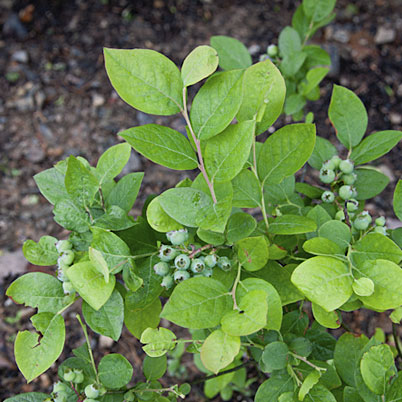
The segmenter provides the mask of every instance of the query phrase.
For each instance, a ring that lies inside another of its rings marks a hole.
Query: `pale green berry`
[[[231,263],[228,257],[224,256],[218,259],[218,263],[217,263],[220,268],[224,271],[229,271],[231,268]]]
[[[324,183],[331,183],[335,180],[335,176],[336,176],[334,171],[330,169],[325,168],[321,168],[319,178],[320,176],[320,180]]]
[[[163,277],[161,284],[161,286],[167,288],[165,289],[170,289],[173,285],[174,284],[173,277],[171,275],[167,275]]]
[[[71,242],[67,240],[59,240],[56,244],[56,248],[59,253],[62,253],[68,250],[71,250],[73,246]]]
[[[62,382],[60,381],[59,381],[53,384],[53,393],[64,392],[68,389],[68,386]]]
[[[352,187],[352,198],[356,198],[357,196],[358,195],[355,187]]]
[[[81,384],[84,380],[84,375],[82,370],[80,369],[75,369],[72,371],[76,374],[75,375],[74,383],[79,384]]]
[[[170,270],[170,268],[167,262],[161,261],[159,262],[153,266],[153,268],[156,274],[160,276],[164,276],[168,274]]]
[[[84,391],[87,398],[94,399],[98,397],[99,395],[99,389],[97,385],[95,384],[90,384],[86,386]]]
[[[322,201],[326,203],[332,203],[334,201],[335,197],[334,193],[330,191],[324,191],[321,197]]]
[[[207,277],[211,277],[213,275],[213,271],[212,268],[205,268],[203,272],[202,271],[202,276]]]
[[[323,163],[322,168],[322,169],[326,169],[335,170],[337,167],[336,161],[331,159]]]
[[[64,377],[65,381],[71,382],[74,382],[75,377],[75,373],[72,370],[68,369],[64,372],[63,379]]]
[[[73,282],[68,281],[64,281],[66,282],[63,282],[63,290],[65,294],[71,294],[75,292],[75,289],[72,283]]]
[[[386,222],[385,217],[381,216],[382,217],[377,218],[375,221],[376,226],[384,226]]]
[[[339,168],[339,165],[342,160],[338,155],[334,155],[330,160],[331,161],[334,163],[334,169]]]
[[[177,282],[181,282],[185,280],[190,278],[190,274],[188,271],[182,270],[176,270],[174,274],[174,280]]]
[[[339,168],[343,173],[348,174],[352,173],[354,169],[354,165],[353,162],[347,159],[348,160],[342,160],[339,165]]]
[[[359,215],[353,222],[353,227],[357,230],[366,230],[368,227],[370,223],[368,219]]]
[[[339,195],[342,199],[347,200],[351,199],[353,194],[353,191],[351,186],[347,185],[344,185],[339,188]]]
[[[354,184],[357,178],[357,175],[354,173],[350,173],[352,174],[346,174],[342,175],[342,179],[345,185],[350,185]]]
[[[349,212],[355,212],[358,208],[359,204],[357,200],[353,199],[349,199],[346,204],[348,213]]]
[[[67,250],[58,258],[58,262],[60,266],[61,264],[65,265],[70,266],[74,260],[75,253],[71,250]]]
[[[173,260],[177,255],[177,250],[171,247],[166,245],[162,245],[159,251],[159,255],[160,260],[165,262]]]
[[[134,393],[131,391],[127,391],[124,395],[124,401],[131,402],[133,402],[135,399]]]
[[[362,211],[360,215],[362,217],[368,220],[369,224],[370,223],[372,222],[372,218],[368,211]]]
[[[384,235],[386,236],[387,234],[386,229],[388,229],[384,226],[377,226],[374,228],[374,232],[376,233],[379,233]]]
[[[217,264],[217,256],[214,254],[210,254],[206,256],[204,260],[205,264],[207,267],[212,268]]]
[[[67,402],[68,398],[68,394],[63,392],[58,392],[55,398],[54,397],[54,402]]]
[[[276,57],[278,54],[278,47],[276,45],[272,44],[267,47],[267,54],[271,57]]]
[[[197,258],[193,260],[191,264],[191,271],[194,273],[200,273],[205,269],[205,265],[203,260],[201,258]]]
[[[335,219],[340,221],[344,221],[345,219],[345,214],[343,210],[339,210],[335,215]]]
[[[178,230],[172,231],[167,233],[166,235],[169,241],[174,245],[181,245],[183,244],[187,241],[189,237],[187,229],[180,229]]]
[[[179,254],[175,259],[174,263],[176,268],[180,270],[186,270],[189,268],[190,264],[190,259],[187,255],[183,254]]]

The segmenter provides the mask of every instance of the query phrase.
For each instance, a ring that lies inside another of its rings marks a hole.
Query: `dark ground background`
[[[46,233],[62,238],[66,233],[52,221],[52,208],[38,192],[32,176],[71,154],[84,156],[94,165],[102,152],[119,141],[116,134],[127,127],[153,122],[168,124],[179,130],[185,129],[180,117],[161,118],[137,112],[119,99],[108,82],[103,65],[102,47],[131,48],[150,48],[162,52],[180,65],[188,52],[198,45],[208,44],[210,36],[220,34],[233,36],[243,41],[252,52],[256,61],[269,43],[276,43],[280,30],[289,23],[298,2],[287,0],[251,1],[229,0],[88,0],[54,1],[0,0],[0,298],[0,397],[33,390],[49,391],[55,368],[28,385],[16,369],[13,358],[12,344],[16,331],[27,326],[31,309],[21,309],[11,305],[4,297],[5,290],[17,273],[30,269],[19,250],[27,237],[37,240]],[[322,100],[318,103],[309,105],[309,110],[314,111],[319,135],[335,139],[326,116],[332,84],[341,84],[355,91],[366,105],[369,115],[368,133],[388,129],[402,130],[402,0],[337,0],[337,20],[316,35],[313,42],[326,44],[333,58],[334,69],[322,86]],[[182,174],[156,166],[133,152],[126,171],[146,171],[141,193],[134,212],[138,213],[147,195],[162,191],[182,178]],[[366,207],[373,212],[385,214],[390,228],[397,224],[390,205],[393,189],[402,171],[401,144],[376,164],[392,181],[385,191]],[[133,337],[127,334],[117,345],[93,334],[93,343],[99,355],[112,350],[125,354],[137,368],[141,363],[141,351]],[[383,313],[372,316],[359,312],[348,317],[352,327],[372,334],[376,325],[390,333],[389,321]],[[61,359],[67,357],[71,349],[83,342],[72,314],[67,313],[68,332],[67,345]],[[190,378],[194,377],[194,366],[185,362]],[[202,395],[196,393],[193,400],[202,401]],[[22,316],[12,320],[20,309]],[[281,118],[276,127],[285,123]]]

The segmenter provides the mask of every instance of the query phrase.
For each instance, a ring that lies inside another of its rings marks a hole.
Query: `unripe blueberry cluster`
[[[212,276],[214,266],[218,266],[223,270],[230,270],[231,266],[230,260],[226,257],[219,257],[214,253],[208,253],[203,255],[201,251],[194,254],[194,248],[187,248],[186,244],[189,238],[187,229],[180,229],[180,230],[168,232],[166,235],[172,245],[168,245],[162,244],[158,256],[160,261],[155,264],[153,268],[156,274],[163,277],[161,285],[167,289],[171,288],[174,284],[193,277],[202,276],[208,277]]]
[[[74,382],[72,383],[78,384],[82,383],[84,380],[84,375],[82,370],[80,369],[66,369],[63,375],[64,380],[70,382]],[[54,390],[54,392],[58,392],[56,391]]]
[[[73,246],[71,242],[67,240],[59,240],[56,244],[56,248],[59,254],[59,257],[57,261],[58,269],[57,271],[58,275],[58,279],[63,282],[63,289],[65,294],[70,294],[76,292],[71,282],[70,282],[65,274],[65,272],[72,264],[75,258],[75,254],[73,250],[72,251]]]

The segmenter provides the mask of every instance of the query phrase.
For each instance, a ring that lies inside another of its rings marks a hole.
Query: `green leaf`
[[[72,266],[67,270],[66,275],[72,283],[74,287],[80,295],[93,309],[98,310],[107,302],[113,291],[115,283],[115,277],[111,276],[108,284],[104,280],[103,275],[98,272],[91,262],[81,262]]]
[[[252,237],[246,238],[241,240],[236,243],[237,253],[240,263],[246,270],[251,271],[256,271],[264,267],[268,260],[269,252],[267,243],[264,236],[259,236],[257,237]]]
[[[322,20],[331,14],[335,6],[336,0],[303,0],[303,4],[302,2],[304,12],[311,20],[317,22]]]
[[[157,380],[162,377],[165,373],[167,368],[167,359],[166,355],[158,357],[151,357],[146,355],[143,361],[142,369],[145,376],[148,381],[152,381]]]
[[[109,279],[109,269],[105,259],[104,260],[103,254],[99,251],[91,247],[89,247],[88,252],[89,259],[97,271],[103,275],[104,277],[105,282],[108,283]]]
[[[402,268],[393,262],[387,260],[379,259],[372,261],[368,261],[361,267],[359,267],[358,274],[371,279],[374,283],[374,293],[369,296],[358,296],[359,299],[366,305],[373,309],[379,310],[381,311],[398,307],[402,305],[402,294],[400,290],[402,286]]]
[[[292,377],[287,374],[283,374],[279,375],[277,374],[264,381],[259,387],[255,396],[255,402],[277,401],[279,396],[286,392],[293,391],[294,386]]]
[[[352,287],[355,294],[359,296],[369,296],[373,294],[374,290],[374,283],[371,279],[363,277],[354,281]]]
[[[285,235],[289,235],[305,233],[312,232],[316,230],[317,226],[315,222],[311,219],[303,216],[287,214],[288,215],[277,216],[270,224],[269,229],[269,233]]]
[[[248,292],[255,290],[262,290],[266,293],[267,297],[268,308],[266,329],[279,331],[281,327],[283,311],[282,313],[282,305],[280,297],[274,286],[265,280],[257,278],[247,278],[244,280],[240,281],[236,291],[236,296],[240,299]]]
[[[307,375],[302,384],[300,388],[298,393],[298,397],[299,401],[303,401],[312,388],[317,384],[321,377],[321,372],[316,370],[313,370]]]
[[[168,215],[161,206],[159,197],[156,197],[149,203],[147,209],[146,213],[148,222],[151,227],[155,230],[159,232],[165,233],[173,230],[177,230],[183,227],[182,225]]]
[[[337,402],[337,401],[332,393],[326,388],[322,385],[321,384],[317,384],[312,388],[304,399],[304,401],[311,402],[319,401],[322,402]]]
[[[176,337],[174,333],[166,328],[160,327],[159,329],[147,328],[141,336],[140,343],[146,344],[143,348],[147,355],[151,357],[159,357],[165,354],[169,351],[174,349],[176,342],[175,343]]]
[[[254,120],[257,117],[256,135],[260,134],[267,130],[277,119],[282,111],[285,98],[286,88],[284,80],[278,69],[270,60],[267,60],[253,65],[246,70],[243,80],[243,100],[237,116],[238,121]]]
[[[62,283],[55,277],[51,275],[39,272],[32,272],[24,275],[15,280],[6,291],[6,295],[11,298],[14,302],[35,308],[38,308],[38,313],[47,312],[56,313],[66,306],[71,299],[71,298],[65,295],[63,290]]]
[[[323,163],[328,160],[332,158],[332,156],[336,155],[337,151],[335,147],[331,142],[326,139],[316,135],[316,140],[314,149],[308,161],[309,165],[315,169],[321,169]]]
[[[393,262],[397,264],[402,260],[402,251],[399,246],[387,237],[379,233],[369,233],[356,242],[353,246],[351,256],[352,262],[358,267],[363,266],[364,262],[370,260],[385,259]]]
[[[217,51],[213,48],[209,46],[197,46],[185,59],[182,66],[181,71],[181,76],[185,87],[192,85],[196,83],[209,76],[217,69],[219,61]]]
[[[54,314],[49,312],[42,312],[44,313],[39,313],[32,316],[31,315],[30,321],[31,319],[32,324],[37,331],[43,334],[44,334],[54,316]]]
[[[385,344],[371,347],[363,356],[360,362],[360,368],[363,379],[368,388],[377,395],[384,395],[390,378],[394,373],[392,369],[394,366],[394,358],[391,350],[389,346]]]
[[[245,68],[249,67],[252,63],[251,57],[247,49],[244,44],[237,39],[221,35],[223,36],[212,36],[210,40],[211,46],[217,51],[219,59],[219,66],[224,70],[229,70]]]
[[[226,231],[226,236],[227,242],[231,244],[248,236],[254,231],[257,225],[256,221],[250,214],[243,212],[239,212],[230,216],[227,224]]]
[[[206,243],[215,245],[216,246],[221,245],[225,243],[225,238],[224,234],[206,230],[199,228],[197,231],[197,235],[202,241]]]
[[[330,104],[328,112],[329,117],[336,131],[339,140],[346,148],[351,149],[357,145],[358,145],[363,137],[367,127],[368,119],[366,109],[361,101],[353,91],[338,85],[334,85]]]
[[[42,236],[37,244],[34,240],[29,240],[25,241],[22,249],[25,257],[28,261],[35,265],[44,266],[48,266],[56,264],[59,254],[55,246],[57,239],[51,236]]]
[[[398,218],[398,219],[402,221],[402,180],[399,180],[395,189],[393,199],[393,206],[395,214]]]
[[[340,327],[341,323],[340,317],[338,315],[336,311],[327,312],[323,308],[318,305],[314,303],[312,303],[312,310],[315,320],[321,325],[327,328],[335,329]]]
[[[398,324],[402,321],[402,307],[399,307],[392,311],[392,312],[389,317],[393,323]]]
[[[350,228],[344,223],[336,220],[330,220],[321,225],[318,232],[320,237],[326,238],[337,244],[341,249],[343,251],[348,247],[352,237],[351,236]]]
[[[293,27],[287,26],[281,32],[279,36],[278,43],[279,48],[280,52],[283,57],[290,56],[296,53],[299,53],[302,49],[302,45],[300,37],[298,33]]]
[[[262,181],[267,184],[279,184],[284,178],[293,174],[303,166],[310,156],[314,148],[315,142],[315,126],[312,124],[292,124],[281,128],[268,138],[263,145],[258,161],[258,172]]]
[[[50,168],[35,175],[34,179],[40,191],[45,198],[53,205],[62,200],[69,196],[68,195],[64,182],[66,176],[60,172],[55,168]]]
[[[318,229],[325,223],[331,220],[331,216],[329,214],[322,206],[318,205],[317,205],[311,209],[307,214],[307,217],[315,221],[317,225]]]
[[[243,70],[230,71],[218,73],[209,78],[197,93],[193,100],[190,112],[190,118],[192,127],[197,138],[201,140],[206,140],[222,132],[231,122],[239,110],[242,99]]]
[[[15,342],[14,349],[16,364],[28,382],[30,382],[48,369],[57,359],[60,355],[64,346],[65,336],[65,328],[64,321],[61,315],[55,315],[40,340],[38,334],[28,331],[18,332]]]
[[[99,189],[99,184],[96,178],[78,159],[71,155],[68,159],[67,171],[65,178],[65,183],[66,189],[71,198],[81,206],[89,206],[93,200],[95,195]]]
[[[354,148],[349,158],[354,161],[355,165],[363,164],[374,160],[389,152],[402,138],[402,132],[393,130],[385,130],[372,134],[364,139],[356,148]]]
[[[93,331],[100,334],[111,338],[116,341],[120,338],[124,317],[124,305],[123,298],[117,290],[113,290],[112,294],[105,304],[97,311],[93,309],[90,305],[83,301],[82,310],[86,322]]]
[[[279,341],[275,341],[268,344],[265,348],[263,352],[261,357],[261,361],[263,364],[263,371],[270,373],[275,370],[279,370],[283,369],[287,366],[289,358],[289,350],[287,346],[284,342]]]
[[[127,229],[135,225],[134,219],[126,214],[128,213],[116,205],[112,205],[107,207],[105,213],[94,220],[93,225],[104,229],[118,231]]]
[[[234,178],[232,182],[233,188],[233,198],[232,202],[234,207],[247,208],[254,208],[258,207],[261,203],[262,194],[260,185],[255,175],[250,170],[244,169]]]
[[[292,275],[291,279],[293,283],[300,291],[304,293],[309,300],[317,304],[329,312],[334,310],[346,302],[352,294],[352,279],[347,266],[343,262],[331,257],[316,256],[305,261],[296,268]]]
[[[173,62],[163,55],[155,51],[147,49],[140,49],[126,50],[105,48],[104,51],[106,71],[113,86],[123,100],[133,107],[146,113],[161,115],[170,115],[175,114],[181,111],[183,107],[182,94],[183,85],[180,73],[178,69]]]
[[[331,60],[328,52],[323,49],[317,45],[307,45],[303,47],[303,52],[307,53],[307,57],[306,59],[305,66],[308,70],[317,66],[331,66]]]
[[[329,72],[329,68],[325,67],[318,67],[311,69],[307,72],[306,77],[306,83],[303,83],[301,86],[302,91],[302,95],[307,95],[315,88],[319,85],[319,84]]]
[[[249,155],[254,135],[255,121],[244,121],[237,124],[229,125],[220,135],[210,139],[206,144],[204,154],[204,161],[207,172],[212,182],[221,181],[230,181],[240,172]]]
[[[340,246],[334,242],[326,238],[322,237],[315,237],[310,239],[303,243],[303,249],[307,252],[311,254],[320,255],[343,255],[343,252]]]
[[[286,98],[284,109],[286,115],[291,115],[297,113],[302,110],[306,103],[306,100],[304,96],[300,94],[293,94]]]
[[[42,402],[48,398],[50,397],[50,395],[38,392],[27,392],[29,393],[24,393],[5,399],[4,402]]]
[[[113,179],[122,171],[124,167],[127,163],[130,157],[131,151],[131,147],[127,144],[118,144],[107,149],[101,156],[98,161],[97,166],[95,172],[100,184],[104,183],[106,181]]]
[[[201,349],[201,359],[204,367],[216,374],[222,369],[228,366],[234,359],[240,350],[240,337],[229,335],[219,329],[212,332],[205,340]]]
[[[128,360],[120,354],[113,353],[107,355],[103,357],[99,363],[98,370],[99,379],[102,384],[106,387],[110,389],[118,389],[128,384],[132,378],[133,372],[133,368]]]
[[[265,290],[252,290],[239,299],[238,310],[233,310],[226,313],[222,318],[221,322],[223,331],[228,334],[234,336],[242,336],[249,335],[259,330],[265,326],[267,322],[267,315],[268,309],[267,296]]]
[[[68,198],[58,201],[55,205],[53,212],[55,221],[66,229],[80,233],[88,232],[89,226],[89,217],[86,211],[70,199]]]
[[[385,175],[376,169],[372,167],[361,167],[355,170],[357,177],[356,181],[354,184],[357,193],[356,200],[364,200],[372,198],[381,193],[389,183],[390,179]]]
[[[364,335],[358,335],[350,333],[346,333],[341,336],[336,344],[334,354],[334,361],[337,371],[344,382],[352,387],[355,387],[355,382],[354,371],[360,360],[360,356],[361,352],[368,341],[368,338]]]
[[[398,402],[398,400],[401,400],[402,396],[402,375],[401,371],[399,371],[397,376],[393,381],[391,385],[388,389],[386,393],[386,401],[393,402]]]
[[[117,205],[123,210],[128,213],[131,209],[137,197],[140,188],[144,173],[140,172],[136,172],[134,173],[130,173],[119,180],[116,185],[106,198],[106,205]]]
[[[175,170],[191,170],[197,168],[198,164],[196,155],[188,140],[179,132],[168,127],[162,126],[155,124],[146,124],[146,125],[130,128],[118,134],[123,138],[137,151],[152,161],[159,164]]]
[[[232,300],[225,286],[218,281],[210,278],[200,277],[195,277],[187,280],[178,284],[173,291],[160,316],[180,326],[193,329],[200,329],[213,327],[219,324],[222,318],[232,307]]]

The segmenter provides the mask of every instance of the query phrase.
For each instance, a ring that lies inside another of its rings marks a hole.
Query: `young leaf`
[[[193,329],[200,329],[213,327],[219,324],[223,315],[232,308],[232,300],[224,285],[216,280],[210,278],[200,277],[195,277],[182,282],[176,286],[169,300],[165,305],[160,317],[167,319],[180,326]]]
[[[168,351],[174,349],[176,337],[174,333],[168,329],[161,327],[157,329],[149,328],[145,330],[141,336],[140,343],[146,344],[143,348],[147,355],[151,357],[159,357],[163,355]]]
[[[99,363],[98,370],[99,379],[102,384],[106,387],[110,389],[118,389],[128,384],[132,378],[133,372],[133,368],[130,363],[126,358],[119,354],[112,353],[103,357]]]
[[[243,70],[236,70],[235,71],[221,72],[210,77],[197,93],[194,98],[190,112],[190,118],[192,127],[197,138],[201,140],[206,140],[222,132],[232,121],[239,109],[242,99]]]
[[[34,179],[40,191],[45,198],[53,205],[62,200],[68,197],[68,194],[64,183],[65,175],[60,172],[55,168],[50,168],[35,175]]]
[[[306,103],[306,100],[304,96],[299,94],[293,94],[286,98],[284,109],[286,115],[292,115],[297,113],[302,110]]]
[[[265,348],[261,356],[261,361],[263,364],[263,371],[270,373],[275,370],[279,370],[283,369],[287,366],[289,358],[289,350],[287,346],[284,342],[279,341],[275,341],[268,344]]]
[[[321,225],[318,232],[320,237],[326,238],[337,244],[341,248],[342,252],[348,247],[350,242],[352,238],[351,234],[350,229],[345,223],[335,220],[329,220]]]
[[[260,185],[257,179],[254,174],[249,169],[244,169],[232,180],[233,190],[233,207],[248,208],[254,208],[258,207],[261,203],[262,194]]]
[[[165,212],[160,203],[159,197],[155,197],[148,205],[146,213],[148,222],[151,227],[155,230],[159,232],[165,233],[173,230],[177,230],[183,227],[183,226],[172,218]]]
[[[296,53],[299,53],[302,49],[302,45],[300,37],[297,31],[291,27],[287,26],[281,32],[279,36],[278,43],[279,48],[280,52],[283,57],[290,56]]]
[[[201,361],[206,368],[216,374],[231,363],[239,352],[240,348],[240,337],[229,335],[219,329],[214,331],[207,337],[202,346],[201,351]]]
[[[299,401],[303,401],[312,388],[317,384],[321,377],[321,371],[313,370],[307,375],[302,384],[299,390],[298,397]],[[329,400],[325,400],[326,402]]]
[[[326,51],[317,45],[307,45],[303,47],[303,52],[307,53],[307,57],[305,63],[305,67],[309,70],[317,66],[331,66],[331,59],[327,51]]]
[[[226,36],[212,36],[210,40],[211,46],[217,51],[219,58],[219,66],[224,70],[229,70],[245,68],[249,67],[252,63],[251,57],[247,49],[243,43],[236,39]]]
[[[152,381],[157,380],[162,377],[165,373],[167,368],[167,359],[166,355],[158,357],[151,357],[146,355],[143,361],[142,369],[144,374],[148,381]]]
[[[305,261],[296,268],[292,275],[291,279],[293,283],[300,291],[304,293],[309,300],[317,304],[323,308],[328,312],[332,311],[339,307],[347,301],[352,294],[352,278],[347,266],[343,262],[331,257],[316,256]]]
[[[213,48],[209,46],[197,46],[185,59],[182,66],[181,73],[182,80],[185,87],[192,85],[198,82],[212,74],[216,70],[218,66],[219,61],[217,51]]]
[[[250,214],[243,212],[239,212],[230,216],[227,224],[226,231],[226,238],[228,243],[233,243],[246,237],[250,235],[255,229],[257,225],[256,221]]]
[[[68,198],[58,201],[55,205],[53,212],[55,221],[66,229],[80,233],[88,232],[89,227],[89,217],[86,211],[82,207],[77,205],[75,202]]]
[[[124,317],[124,305],[123,298],[117,290],[113,290],[112,294],[105,304],[97,311],[84,301],[82,305],[82,311],[86,322],[93,331],[100,334],[111,338],[116,342],[120,337],[122,329]]]
[[[293,174],[303,166],[310,156],[314,148],[315,142],[315,126],[312,124],[293,124],[284,127],[278,130],[266,140],[262,148],[258,161],[258,172],[261,180],[268,184],[279,184],[284,178]]]
[[[39,334],[30,332],[26,330],[18,333],[15,341],[14,350],[16,362],[18,367],[28,382],[30,382],[48,369],[57,359],[60,355],[64,346],[65,336],[65,327],[63,317],[57,314],[52,319],[39,342]]]
[[[333,10],[335,6],[336,0],[303,0],[303,4],[302,2],[304,12],[312,21],[317,22],[322,20],[330,15]]]
[[[118,144],[107,149],[101,156],[98,161],[97,166],[95,172],[98,179],[100,185],[106,181],[113,179],[119,174],[127,163],[130,157],[131,151],[131,147],[127,144]]]
[[[130,173],[119,180],[114,189],[110,192],[106,198],[106,205],[114,205],[118,206],[123,210],[128,213],[131,209],[137,197],[140,188],[144,173],[140,172],[136,172],[134,173]]]
[[[342,144],[350,150],[361,142],[367,127],[368,119],[366,110],[360,99],[350,90],[341,86],[334,85],[330,104],[328,112],[329,117],[336,131],[337,136]]]
[[[306,233],[310,232],[314,232],[317,228],[316,223],[311,219],[303,216],[287,214],[289,215],[285,215],[279,216],[273,220],[269,227],[269,232],[275,234],[279,234],[286,235]]]
[[[301,90],[302,88],[301,94],[306,96],[315,88],[316,88],[328,73],[329,72],[329,68],[323,67],[317,67],[308,71],[306,75],[306,83],[302,83],[301,86]]]
[[[92,263],[96,270],[104,276],[104,279],[107,284],[109,280],[109,271],[108,266],[101,252],[91,247],[89,247],[88,253],[89,259]]]
[[[204,161],[207,172],[212,182],[221,181],[230,181],[240,172],[249,155],[254,135],[255,121],[245,121],[240,123],[231,125],[224,130],[221,134],[207,141],[204,153]]]
[[[51,236],[42,236],[37,244],[32,240],[28,240],[24,242],[23,249],[23,253],[26,259],[30,262],[35,265],[43,266],[47,266],[56,264],[59,254],[55,246],[57,239]]]
[[[14,302],[35,308],[38,308],[38,312],[47,312],[56,313],[66,306],[71,299],[71,297],[66,296],[63,290],[62,283],[54,276],[39,272],[31,272],[20,277],[11,284],[6,293]]]
[[[140,49],[126,50],[105,48],[104,51],[106,71],[113,86],[122,99],[134,108],[146,113],[161,115],[172,115],[181,111],[183,107],[182,95],[183,85],[180,73],[175,64],[165,56],[155,51],[147,49]]]
[[[308,161],[309,165],[315,169],[321,169],[323,163],[328,160],[332,158],[332,156],[336,155],[337,151],[335,147],[331,142],[324,138],[317,136],[315,146],[313,151]]]
[[[267,380],[264,381],[259,387],[255,396],[254,402],[261,402],[274,401],[278,400],[278,397],[284,393],[287,392],[293,391],[294,387],[294,380],[290,375],[281,373],[272,376]]]
[[[357,176],[356,182],[354,184],[357,193],[356,200],[362,200],[371,199],[382,192],[388,184],[390,180],[386,175],[382,173],[374,167],[366,166],[368,167],[360,167],[354,170]]]
[[[321,325],[327,328],[335,329],[340,327],[341,323],[340,318],[337,313],[336,311],[327,312],[323,308],[318,305],[314,303],[312,303],[312,309],[313,315],[316,321]]]
[[[399,180],[395,189],[393,199],[393,206],[395,214],[398,218],[398,219],[402,221],[402,180]]]
[[[241,240],[236,243],[237,252],[240,264],[248,271],[257,271],[265,266],[268,260],[269,252],[267,243],[264,236],[259,236],[257,237],[249,237]]]

